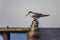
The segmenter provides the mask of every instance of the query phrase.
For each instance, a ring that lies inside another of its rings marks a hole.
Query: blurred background
[[[46,14],[50,14],[50,16],[48,17],[44,17],[39,19],[39,27],[44,27],[42,28],[47,27],[60,27],[60,17],[59,19],[60,15],[60,0],[0,0],[0,27],[6,27],[7,25],[11,27],[30,27],[31,22],[33,19],[32,18],[28,16],[28,17],[25,16],[29,10],[30,11]],[[28,24],[28,25],[27,26],[27,24]]]
[[[60,28],[40,28],[40,40],[60,40]],[[28,38],[27,34],[28,33],[10,33],[10,40],[27,40],[27,36]],[[3,40],[3,38],[0,34],[0,40]]]

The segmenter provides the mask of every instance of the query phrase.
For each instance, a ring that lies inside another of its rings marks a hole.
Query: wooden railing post
[[[38,20],[33,20],[32,23],[30,30],[28,33],[28,40],[40,40],[40,31],[38,25]]]
[[[4,32],[2,33],[3,39],[4,40],[10,40],[10,35],[9,37],[10,34],[6,32]]]

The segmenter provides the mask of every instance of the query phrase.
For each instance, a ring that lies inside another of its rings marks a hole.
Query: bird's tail
[[[51,15],[42,15],[42,17],[46,17]]]

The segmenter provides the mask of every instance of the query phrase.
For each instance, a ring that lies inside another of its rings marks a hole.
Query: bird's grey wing
[[[34,17],[39,18],[42,16],[42,13],[33,13],[37,15],[32,16]]]

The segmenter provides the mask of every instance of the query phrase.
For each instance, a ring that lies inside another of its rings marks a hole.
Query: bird
[[[29,11],[28,14],[25,15],[28,16],[28,15],[32,17],[33,19],[37,19],[41,17],[46,17],[50,15],[45,15],[41,13],[37,13],[32,11]]]

